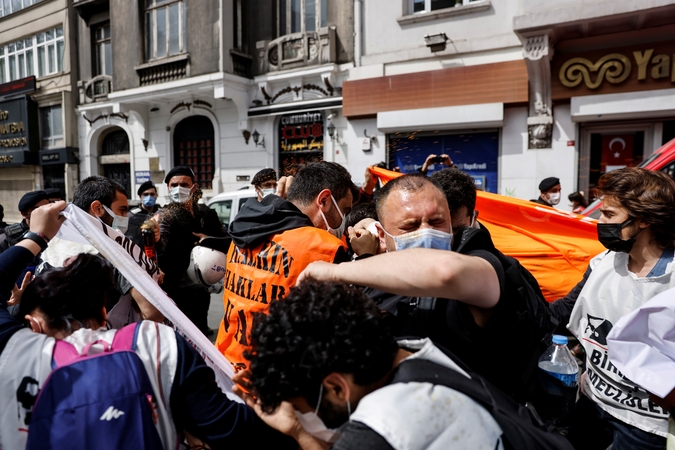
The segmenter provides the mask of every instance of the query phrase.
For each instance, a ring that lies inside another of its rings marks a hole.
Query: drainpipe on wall
[[[362,43],[362,0],[354,0],[354,63],[357,68],[361,65]]]

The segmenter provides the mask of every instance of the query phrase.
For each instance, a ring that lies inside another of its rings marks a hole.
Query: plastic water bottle
[[[578,365],[574,357],[567,347],[568,340],[566,336],[554,335],[552,339],[552,344],[539,359],[538,364],[539,369],[538,384],[538,398],[535,404],[537,411],[543,420],[557,427],[564,427],[568,425],[576,400],[578,380]]]

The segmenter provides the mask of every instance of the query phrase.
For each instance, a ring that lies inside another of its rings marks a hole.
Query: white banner
[[[233,394],[231,389],[233,385],[231,378],[234,374],[232,366],[216,348],[186,316],[182,313],[151,276],[158,277],[159,273],[154,263],[146,257],[143,251],[123,235],[82,210],[70,203],[62,213],[66,220],[57,235],[58,238],[91,245],[123,274],[132,285],[169,320],[174,324],[176,330],[190,342],[214,371],[218,385],[229,398],[241,402],[240,398]]]

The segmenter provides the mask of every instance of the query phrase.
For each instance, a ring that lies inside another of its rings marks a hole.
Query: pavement
[[[208,315],[208,327],[214,330],[214,334],[208,338],[215,343],[216,338],[219,326],[224,314],[223,295],[222,292],[217,294],[211,294],[210,305]]]

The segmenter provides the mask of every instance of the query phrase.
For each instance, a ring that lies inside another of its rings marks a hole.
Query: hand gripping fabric
[[[133,350],[138,324],[131,324],[115,333],[112,344],[99,340],[86,346],[81,355],[71,343],[60,340],[56,343],[52,359],[54,368],[37,399],[30,424],[26,449],[90,449],[109,450],[137,448],[150,449],[162,449],[162,443],[156,427],[156,397],[146,371],[140,359]],[[89,356],[89,349],[96,344],[103,344],[106,351]]]

